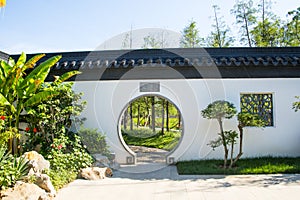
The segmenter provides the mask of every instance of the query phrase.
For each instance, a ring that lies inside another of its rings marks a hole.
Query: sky
[[[24,51],[26,53],[34,53],[93,50],[102,45],[109,39],[127,31],[139,29],[158,28],[169,30],[180,34],[185,26],[192,20],[196,21],[201,36],[206,37],[211,30],[213,10],[212,5],[218,5],[220,8],[220,16],[223,16],[227,24],[234,31],[239,29],[234,24],[234,17],[230,12],[236,0],[126,0],[35,0],[7,0],[6,7],[1,9],[0,14],[0,51],[12,54],[18,54]],[[273,5],[273,12],[285,20],[288,11],[293,10],[300,6],[300,0],[278,0]]]

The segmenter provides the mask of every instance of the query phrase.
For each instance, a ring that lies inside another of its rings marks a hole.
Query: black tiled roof
[[[59,53],[48,53],[44,59],[60,54],[62,55],[62,59],[52,68],[50,75],[59,75],[65,72],[73,70],[79,70],[84,72],[75,79],[78,80],[107,80],[130,79],[146,79],[189,78],[282,78],[286,77],[293,78],[300,78],[300,47],[284,47],[280,48],[189,48],[167,49],[152,49],[130,50],[98,51],[71,52]],[[34,54],[26,55],[31,58]],[[16,59],[19,55],[13,55]],[[47,80],[53,80],[50,76]]]
[[[0,51],[0,60],[4,60],[7,61],[9,57],[9,55],[5,53]]]

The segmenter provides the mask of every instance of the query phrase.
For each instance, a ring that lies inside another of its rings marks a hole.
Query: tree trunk
[[[155,110],[155,98],[154,95],[151,99],[151,120],[152,118],[151,125],[153,133],[155,133],[155,115],[156,117]]]
[[[233,164],[234,164],[233,159],[234,143],[233,141],[231,144],[231,151],[230,160],[230,164],[229,168],[232,168]]]
[[[128,113],[127,108],[124,113],[123,122],[123,126],[125,131],[127,128],[127,115]]]
[[[138,110],[137,121],[137,128],[139,128],[140,124],[140,105],[138,105],[137,110]]]
[[[239,124],[238,127],[240,134],[239,148],[239,152],[234,161],[233,164],[235,164],[243,154],[243,149],[242,151],[243,147],[243,126]]]
[[[164,135],[164,123],[165,119],[164,121],[165,117],[164,114],[165,116],[164,105],[164,100],[162,100],[162,111],[161,109],[162,113],[162,118],[161,125],[162,123],[161,128],[161,134]]]
[[[167,100],[166,105],[166,130],[169,131],[169,103]]]
[[[226,139],[224,134],[222,120],[220,119],[218,119],[218,122],[220,127],[222,142],[224,149],[224,168],[228,167],[227,166],[228,152],[227,144],[226,143]]]
[[[133,130],[133,115],[132,104],[131,102],[130,106],[129,110],[130,109],[129,113],[130,111],[129,115],[130,113],[130,130]]]

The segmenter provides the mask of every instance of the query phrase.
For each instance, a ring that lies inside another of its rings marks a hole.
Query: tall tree
[[[155,48],[164,48],[168,46],[169,45],[167,41],[167,33],[165,31],[162,31],[158,32],[150,34],[150,32],[146,37],[142,38],[144,39],[144,44],[143,42],[142,48],[146,49]]]
[[[296,10],[290,11],[289,10],[288,15],[292,17],[291,20],[289,20],[285,26],[284,35],[285,36],[284,39],[286,42],[286,46],[300,46],[300,8],[299,6]]]
[[[166,130],[169,131],[170,130],[169,121],[169,101],[167,101],[166,104]]]
[[[164,135],[164,131],[165,117],[165,100],[163,99],[161,99],[160,103],[161,101],[161,110],[162,114],[161,112],[162,115],[161,118],[162,116],[161,125],[162,123],[161,128],[161,134]]]
[[[155,98],[153,95],[151,98],[151,127],[154,134],[155,132],[155,127],[156,129],[155,124],[156,115],[155,108]]]
[[[133,130],[133,106],[131,102],[129,108],[130,122],[130,130]]]
[[[142,47],[142,48],[146,49],[153,48],[161,48],[161,42],[153,35],[149,35],[145,37],[144,38],[144,43]]]
[[[239,32],[241,33],[240,42],[242,44],[247,44],[251,48],[253,44],[253,40],[250,31],[252,27],[256,22],[256,18],[255,14],[257,13],[257,9],[254,8],[252,0],[247,1],[243,0],[238,0],[231,11],[231,13],[235,15],[236,20],[236,24],[240,27]]]
[[[226,26],[225,22],[222,18],[224,17],[219,17],[219,12],[220,8],[216,5],[213,5],[214,13],[214,23],[212,26],[214,30],[210,33],[210,35],[207,39],[208,46],[213,47],[228,47],[232,44],[234,40],[233,37],[227,35],[230,33],[230,30],[228,26]]]
[[[131,47],[130,42],[130,37],[131,37],[129,33],[126,33],[123,39],[122,44],[122,49],[131,49],[131,48],[130,45]]]
[[[191,21],[190,24],[183,29],[182,36],[180,43],[180,46],[186,48],[191,48],[200,47],[204,39],[199,36],[199,32],[196,26],[196,22],[195,21]]]
[[[261,0],[259,4],[258,5],[258,10],[261,15],[261,20],[257,22],[256,26],[252,29],[251,33],[255,42],[255,45],[259,47],[270,47],[281,46],[281,40],[283,36],[281,26],[281,20],[275,15],[271,12],[272,1],[270,0]]]

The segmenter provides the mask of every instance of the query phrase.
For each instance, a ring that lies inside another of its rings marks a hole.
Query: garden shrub
[[[92,129],[81,127],[78,133],[81,137],[82,142],[90,153],[94,154],[98,153],[107,156],[109,156],[109,148],[107,144],[105,139],[105,135],[101,133],[96,129]]]
[[[53,90],[57,91],[59,94],[52,98],[42,102],[38,105],[27,108],[27,114],[25,117],[28,126],[25,130],[25,139],[23,146],[24,151],[29,151],[35,149],[39,151],[50,163],[50,171],[47,173],[53,182],[54,187],[57,189],[70,182],[76,178],[76,176],[81,168],[89,167],[93,162],[93,158],[91,157],[81,141],[82,139],[78,134],[72,131],[74,124],[82,124],[82,119],[78,117],[84,108],[86,103],[81,101],[81,93],[77,94],[72,89],[72,83],[59,84],[59,85],[47,83],[43,85],[42,89]]]
[[[87,102],[81,101],[82,93],[75,93],[72,89],[73,83],[67,83],[58,85],[48,84],[44,84],[42,90],[55,90],[60,94],[47,100],[42,102],[38,105],[27,108],[27,114],[24,119],[28,124],[28,126],[25,131],[26,140],[23,144],[24,151],[29,151],[36,148],[37,145],[41,145],[41,151],[48,151],[49,146],[48,143],[52,144],[54,139],[67,134],[71,131],[72,125],[77,124],[81,124],[83,119],[78,117],[81,113],[85,107],[86,103]]]
[[[59,138],[55,138],[53,143],[50,146],[51,150],[45,156],[46,159],[49,160],[51,168],[47,174],[49,175],[53,185],[57,189],[61,188],[64,185],[74,180],[76,177],[80,169],[91,166],[93,162],[93,158],[88,154],[86,150],[81,143],[79,135],[74,134],[73,138],[66,136],[62,136]]]

